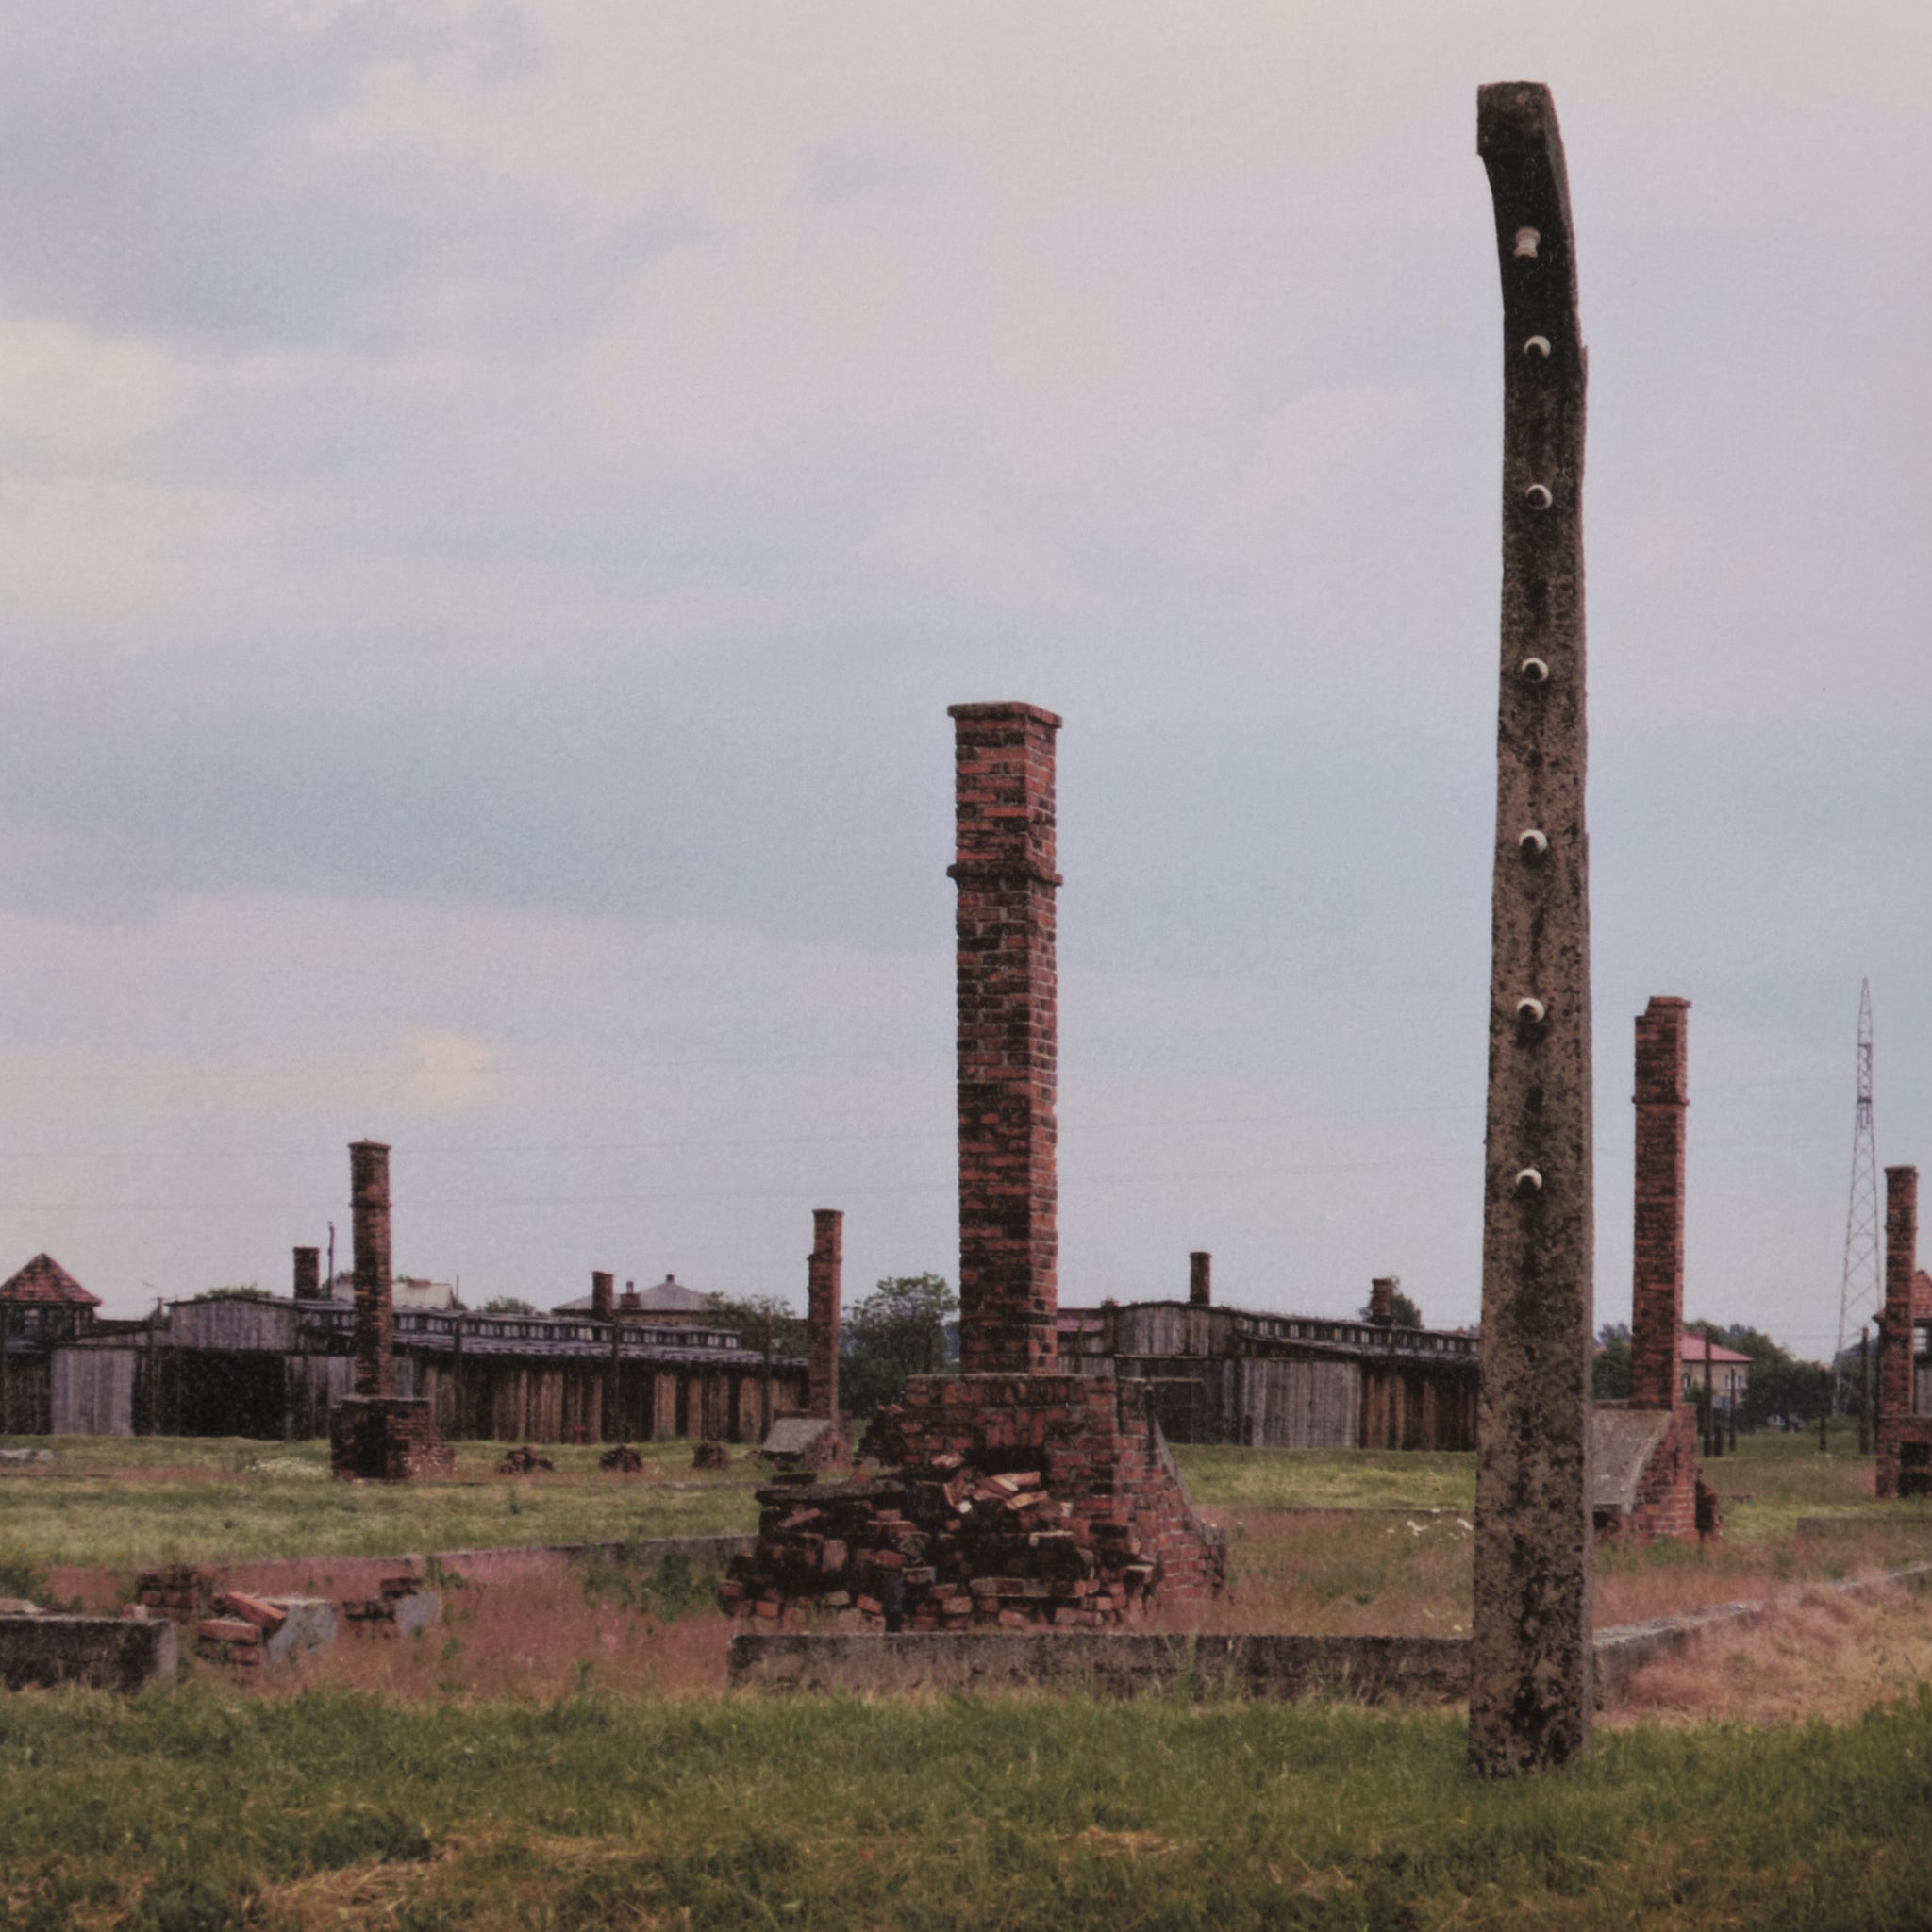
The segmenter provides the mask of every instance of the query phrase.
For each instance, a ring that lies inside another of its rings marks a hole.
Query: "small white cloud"
[[[498,1093],[498,1054],[483,1041],[464,1033],[436,1029],[411,1029],[406,1036],[406,1046],[414,1062],[403,1081],[399,1096],[404,1107],[419,1113],[443,1114],[461,1112],[489,1104]]]

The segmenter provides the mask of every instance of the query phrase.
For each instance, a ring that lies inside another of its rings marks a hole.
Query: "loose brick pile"
[[[553,1459],[535,1451],[531,1445],[526,1445],[507,1452],[497,1465],[497,1474],[514,1475],[554,1472],[555,1466]],[[610,1467],[607,1457],[601,1466]]]
[[[616,1445],[605,1451],[599,1457],[599,1469],[628,1474],[641,1474],[643,1466],[641,1456],[634,1447],[626,1443]]]
[[[801,1475],[760,1489],[760,1537],[754,1554],[734,1560],[720,1594],[728,1614],[783,1624],[823,1611],[841,1628],[1109,1627],[1150,1607],[1196,1604],[1223,1584],[1224,1545],[1195,1515],[1136,1385],[1101,1378],[1005,1375],[915,1379],[903,1404],[880,1412],[865,1451],[898,1464],[894,1473],[874,1480],[824,1485]]]
[[[728,1467],[730,1460],[729,1453],[724,1442],[713,1441],[701,1441],[693,1447],[692,1469],[708,1470],[721,1470]]]
[[[203,1659],[247,1668],[259,1668],[267,1657],[266,1643],[287,1622],[287,1613],[275,1605],[243,1592],[228,1591],[216,1594],[212,1605],[218,1614],[201,1621],[197,1628],[196,1652]]]

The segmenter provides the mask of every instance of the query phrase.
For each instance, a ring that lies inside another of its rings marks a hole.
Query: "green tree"
[[[535,1306],[523,1298],[512,1296],[497,1296],[485,1301],[475,1312],[486,1315],[534,1315],[540,1312]]]
[[[956,1333],[950,1325],[960,1304],[945,1278],[932,1274],[880,1279],[874,1292],[855,1304],[845,1316],[841,1333],[841,1394],[844,1407],[856,1415],[866,1415],[899,1397],[909,1375],[938,1374],[951,1366],[957,1356]]]
[[[1707,1333],[1715,1345],[1727,1347],[1749,1357],[1751,1363],[1746,1389],[1738,1413],[1740,1428],[1759,1428],[1774,1417],[1805,1424],[1816,1423],[1824,1394],[1821,1364],[1797,1358],[1769,1336],[1744,1324],[1686,1323],[1686,1333],[1701,1336]]]
[[[1605,1324],[1598,1331],[1599,1349],[1592,1360],[1592,1397],[1601,1400],[1625,1400],[1631,1393],[1631,1351],[1632,1336],[1629,1324]]]
[[[265,1302],[274,1299],[269,1291],[261,1288],[258,1283],[215,1286],[203,1291],[189,1299],[197,1302],[243,1301]]]

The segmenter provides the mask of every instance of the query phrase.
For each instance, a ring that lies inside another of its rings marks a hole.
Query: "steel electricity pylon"
[[[1873,1020],[1869,979],[1861,982],[1857,1055],[1857,1087],[1852,1170],[1838,1333],[1834,1362],[1841,1405],[1846,1331],[1877,1312],[1882,1301],[1883,1262],[1873,1109]]]

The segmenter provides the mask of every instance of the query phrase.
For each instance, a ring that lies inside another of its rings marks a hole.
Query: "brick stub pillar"
[[[1372,1277],[1369,1306],[1369,1320],[1375,1324],[1393,1325],[1393,1298],[1400,1277]]]
[[[1681,1401],[1680,1346],[1684,1287],[1689,1001],[1655,995],[1635,1024],[1634,1261],[1630,1401],[1638,1408],[1671,1408]]]
[[[614,1274],[606,1271],[591,1271],[591,1311],[595,1319],[606,1321],[615,1319]]]
[[[1190,1255],[1190,1304],[1196,1307],[1209,1307],[1212,1301],[1211,1279],[1211,1253],[1205,1251],[1192,1251]]]
[[[1049,1372],[1057,1358],[1057,1036],[1055,747],[1060,718],[1028,704],[1004,703],[951,706],[956,734],[956,861],[947,871],[958,886],[957,941],[961,1368],[965,1374]]]
[[[837,1421],[839,1414],[839,1374],[841,1316],[842,1210],[821,1208],[813,1211],[813,1244],[808,1259],[808,1416]]]
[[[354,1261],[354,1391],[358,1395],[386,1397],[392,1393],[392,1281],[389,1145],[362,1140],[350,1145]]]
[[[319,1248],[312,1246],[297,1246],[293,1248],[292,1294],[296,1299],[318,1299],[321,1295],[321,1257]]]

